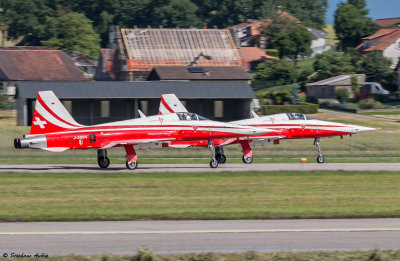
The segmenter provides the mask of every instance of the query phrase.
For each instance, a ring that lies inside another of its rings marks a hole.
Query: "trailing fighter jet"
[[[137,168],[137,155],[134,148],[135,145],[160,143],[166,145],[175,141],[186,141],[207,140],[213,155],[210,166],[214,168],[218,166],[218,161],[215,157],[214,139],[226,139],[243,137],[272,132],[273,130],[262,129],[246,126],[212,121],[194,113],[180,112],[146,117],[141,112],[141,118],[89,126],[83,126],[75,121],[52,91],[38,92],[30,134],[14,140],[15,149],[31,148],[59,152],[69,149],[86,149],[93,148],[97,149],[98,165],[102,168],[107,168],[110,163],[107,153],[107,149],[119,146],[124,146],[126,153],[126,167],[132,170]]]
[[[310,138],[314,139],[314,145],[316,145],[318,154],[317,163],[324,163],[325,159],[322,155],[320,144],[320,138],[327,137],[350,135],[362,132],[374,130],[374,128],[317,120],[301,113],[283,113],[259,117],[255,112],[252,112],[253,118],[230,122],[230,123],[261,128],[266,128],[275,130],[276,132],[246,137],[213,140],[216,148],[216,159],[221,163],[226,163],[226,156],[224,155],[223,146],[231,144],[241,144],[243,155],[242,159],[244,163],[250,164],[253,160],[253,153],[251,148],[249,142],[258,143],[268,143],[279,144],[279,140],[284,139],[297,139]],[[159,114],[170,113],[181,111],[187,112],[186,109],[174,94],[164,94],[161,98]],[[209,144],[204,141],[192,141],[190,142],[171,142],[168,146],[175,147],[206,146]]]

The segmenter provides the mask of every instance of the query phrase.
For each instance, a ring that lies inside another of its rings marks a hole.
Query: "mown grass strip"
[[[127,220],[150,219],[236,219],[333,217],[333,218],[356,217],[400,217],[400,172],[270,172],[222,173],[151,173],[139,174],[133,173],[77,173],[59,174],[47,173],[35,174],[13,173],[1,173],[0,221],[67,221],[90,220]]]
[[[124,255],[126,256],[108,255],[74,256],[73,255],[67,256],[50,257],[49,260],[72,261],[80,261],[85,260],[89,261],[106,260],[118,261],[139,260],[181,261],[222,261],[226,260],[233,261],[274,261],[279,260],[302,261],[317,260],[332,261],[341,260],[339,261],[368,260],[382,260],[389,261],[400,260],[400,250],[382,250],[360,251],[333,251],[329,252],[325,251],[305,252],[290,252],[268,253],[261,253],[253,251],[247,251],[243,253],[222,254],[218,253],[194,253],[175,255],[159,255],[152,252],[145,248],[143,248],[135,255]]]

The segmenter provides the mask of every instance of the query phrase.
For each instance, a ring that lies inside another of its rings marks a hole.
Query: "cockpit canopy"
[[[313,120],[315,119],[311,117],[303,114],[301,113],[286,113],[287,116],[289,120]]]
[[[201,116],[194,113],[186,112],[178,112],[176,113],[179,118],[179,120],[191,121],[208,120],[210,120],[206,118]]]

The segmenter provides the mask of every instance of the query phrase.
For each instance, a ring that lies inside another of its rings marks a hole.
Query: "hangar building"
[[[98,124],[113,121],[129,119],[138,117],[138,109],[142,110],[146,115],[154,115],[158,113],[160,98],[162,94],[175,93],[183,102],[189,111],[195,112],[207,118],[228,121],[241,119],[249,117],[251,100],[256,97],[247,81],[138,81],[134,82],[120,81],[99,81],[95,82],[17,82],[16,96],[18,113],[18,125],[22,126],[31,125],[37,92],[51,90],[56,94],[77,122],[85,125]]]

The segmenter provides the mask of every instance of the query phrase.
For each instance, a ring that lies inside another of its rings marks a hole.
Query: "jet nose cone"
[[[359,133],[363,132],[376,130],[376,128],[365,127],[363,126],[351,125],[351,126],[353,133]]]

